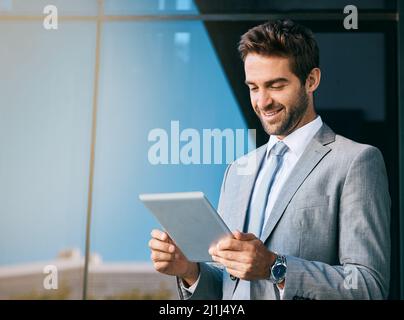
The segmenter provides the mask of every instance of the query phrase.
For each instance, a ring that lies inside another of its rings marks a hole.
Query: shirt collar
[[[267,158],[272,148],[277,142],[282,141],[286,144],[289,149],[287,152],[291,151],[293,153],[299,158],[303,153],[310,141],[322,126],[323,122],[320,116],[317,116],[315,119],[296,130],[287,136],[283,140],[279,140],[275,135],[271,135],[267,145],[266,156]]]

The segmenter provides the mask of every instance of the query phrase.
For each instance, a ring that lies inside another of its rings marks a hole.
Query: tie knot
[[[272,154],[276,156],[283,156],[286,152],[288,149],[288,148],[282,141],[278,141],[273,147],[271,151],[271,155]]]

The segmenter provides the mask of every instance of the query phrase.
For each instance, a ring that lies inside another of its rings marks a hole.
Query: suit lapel
[[[279,220],[282,216],[287,206],[296,192],[309,174],[310,174],[315,167],[331,149],[325,145],[335,140],[335,135],[331,129],[327,125],[323,124],[318,133],[313,138],[290,174],[287,180],[281,190],[278,198],[275,203],[271,213],[262,233],[261,239],[264,243],[268,239]]]

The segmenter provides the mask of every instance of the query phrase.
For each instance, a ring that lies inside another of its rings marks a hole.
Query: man
[[[388,296],[390,256],[390,200],[383,156],[377,148],[355,142],[334,133],[315,112],[313,94],[320,82],[319,51],[312,32],[306,28],[289,20],[282,20],[257,26],[241,36],[239,50],[245,66],[246,83],[249,87],[252,106],[269,136],[268,143],[242,158],[256,157],[259,165],[253,174],[247,176],[238,174],[239,161],[234,162],[227,168],[222,185],[218,211],[234,233],[233,237],[223,239],[209,251],[215,263],[193,263],[188,261],[166,233],[153,229],[150,244],[155,269],[163,273],[177,276],[180,296],[185,299],[384,299]]]

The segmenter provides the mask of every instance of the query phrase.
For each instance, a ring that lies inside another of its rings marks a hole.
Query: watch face
[[[282,279],[284,276],[286,272],[286,268],[285,265],[281,264],[280,265],[276,265],[272,270],[273,277],[276,279]]]

